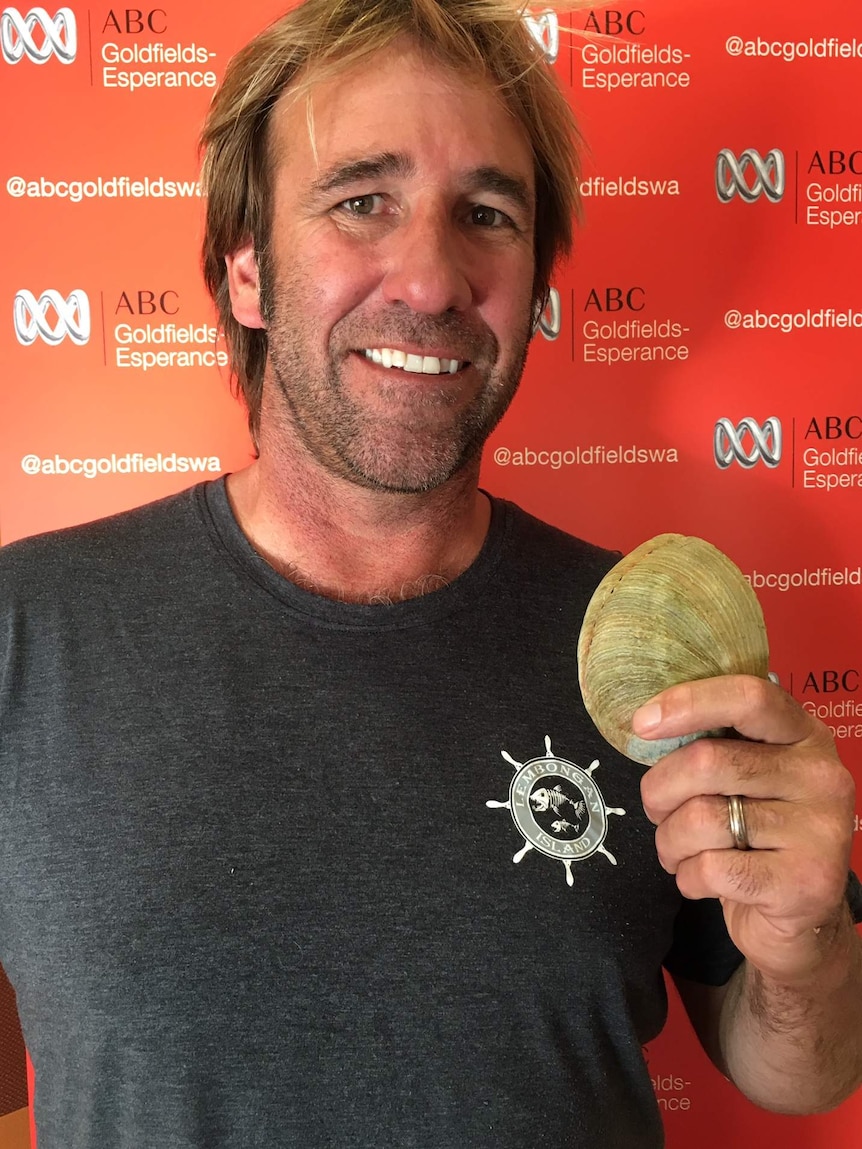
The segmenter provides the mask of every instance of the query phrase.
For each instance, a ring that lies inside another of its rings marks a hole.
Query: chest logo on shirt
[[[600,764],[597,759],[585,770],[552,754],[550,737],[545,736],[546,755],[524,763],[518,762],[504,750],[501,756],[516,769],[510,784],[508,802],[486,801],[486,807],[508,809],[526,845],[513,856],[513,863],[519,863],[532,849],[565,864],[567,885],[574,886],[572,863],[601,852],[614,866],[617,858],[603,845],[608,831],[608,815],[625,815],[625,809],[606,807],[601,791],[591,776]]]

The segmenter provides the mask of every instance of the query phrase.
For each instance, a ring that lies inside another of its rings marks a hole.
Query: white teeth
[[[364,350],[365,357],[387,368],[398,368],[414,373],[432,374],[437,375],[447,373],[454,374],[458,372],[464,364],[460,361],[443,357],[429,356],[422,356],[388,348],[373,348]]]

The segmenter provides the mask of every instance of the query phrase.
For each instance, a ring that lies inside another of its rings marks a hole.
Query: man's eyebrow
[[[415,174],[416,166],[412,158],[404,152],[383,152],[370,156],[339,162],[320,174],[309,187],[308,196],[313,199],[363,183],[387,177],[407,178]],[[483,166],[469,171],[464,175],[463,189],[471,194],[489,192],[504,197],[528,214],[534,210],[534,197],[526,181],[495,166]]]
[[[467,175],[466,188],[472,192],[490,192],[508,199],[527,213],[532,213],[534,206],[534,197],[527,184],[522,178],[508,173],[494,166],[476,168]]]
[[[338,163],[322,173],[310,186],[309,193],[311,197],[327,194],[365,181],[394,176],[403,178],[412,175],[415,169],[413,161],[404,153],[383,152],[372,156]]]

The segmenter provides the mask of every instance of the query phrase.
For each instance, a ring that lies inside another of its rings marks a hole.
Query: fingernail
[[[659,726],[662,717],[661,706],[655,703],[651,703],[643,706],[636,711],[632,719],[632,725],[635,731],[641,734],[649,732]]]

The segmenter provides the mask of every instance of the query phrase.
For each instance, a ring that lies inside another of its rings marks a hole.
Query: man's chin
[[[425,494],[438,489],[457,477],[475,473],[478,469],[478,451],[472,450],[455,458],[444,459],[440,458],[420,460],[414,457],[399,460],[355,457],[345,460],[347,467],[347,477],[356,484],[371,490],[392,494],[413,495]]]

